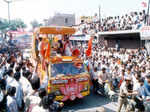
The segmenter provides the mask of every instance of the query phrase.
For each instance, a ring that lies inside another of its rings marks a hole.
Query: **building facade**
[[[58,26],[70,26],[75,25],[75,14],[66,14],[56,13],[53,17],[49,19],[48,24],[48,25],[53,26],[51,25]]]

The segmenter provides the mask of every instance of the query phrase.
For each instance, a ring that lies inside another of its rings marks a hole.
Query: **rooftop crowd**
[[[79,31],[80,29],[83,33],[88,34],[91,32],[95,32],[94,33],[101,31],[99,32],[107,31],[111,31],[128,30],[134,30],[139,29],[145,24],[146,20],[146,13],[144,9],[143,11],[139,12],[133,12],[120,16],[113,16],[115,17],[110,16],[105,18],[101,18],[101,22],[98,21],[94,22],[84,22],[79,25]]]

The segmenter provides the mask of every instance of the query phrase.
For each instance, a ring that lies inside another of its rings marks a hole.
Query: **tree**
[[[38,28],[36,27],[44,26],[36,20],[34,20],[30,22],[31,25],[33,29]]]
[[[0,19],[0,31],[4,31],[11,30],[15,31],[20,28],[23,29],[27,27],[27,25],[20,19],[11,20],[9,24],[8,20],[4,19]]]
[[[0,31],[4,32],[4,31],[8,29],[9,25],[8,21],[5,19],[0,19]]]
[[[15,31],[18,29],[23,29],[27,27],[27,25],[20,19],[14,19],[16,20],[11,20],[10,22],[9,29]]]

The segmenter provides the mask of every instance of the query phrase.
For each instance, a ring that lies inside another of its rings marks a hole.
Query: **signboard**
[[[91,37],[90,35],[84,35],[86,36],[80,35],[82,36],[73,36],[69,38],[70,40],[83,41],[89,41]]]
[[[150,26],[145,26],[141,28],[140,33],[141,40],[150,40]]]
[[[85,21],[83,22],[88,22],[88,23],[92,22],[93,18],[93,16],[81,16],[80,19],[81,20]]]

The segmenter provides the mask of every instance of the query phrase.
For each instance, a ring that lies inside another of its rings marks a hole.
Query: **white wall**
[[[52,25],[63,26],[70,26],[75,25],[75,15],[73,14],[55,14],[57,15],[53,15],[55,16],[49,20],[48,25]]]

